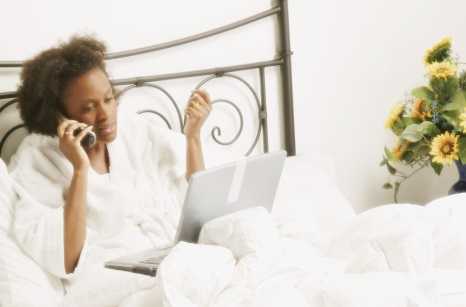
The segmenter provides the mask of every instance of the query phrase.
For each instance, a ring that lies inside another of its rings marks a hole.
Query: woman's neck
[[[97,173],[102,174],[108,173],[110,168],[110,164],[108,152],[107,147],[105,143],[97,142],[93,147],[85,151],[87,152],[92,167]]]

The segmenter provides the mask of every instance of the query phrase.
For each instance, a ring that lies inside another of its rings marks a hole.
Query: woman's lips
[[[112,125],[101,126],[103,127],[98,127],[98,128],[96,132],[101,135],[107,135],[113,133],[115,129],[115,124],[110,124]]]

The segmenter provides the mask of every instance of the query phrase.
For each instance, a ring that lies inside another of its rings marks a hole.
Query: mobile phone
[[[89,148],[95,145],[97,138],[96,134],[92,131],[88,131],[90,132],[87,132],[83,139],[81,141],[81,146],[83,146],[85,148]],[[78,128],[73,131],[73,135],[76,137],[84,128],[79,127],[81,128]],[[66,120],[68,118],[62,115],[60,117],[60,121]]]
[[[95,145],[96,141],[97,138],[95,133],[92,131],[88,131],[90,132],[87,132],[83,139],[81,141],[81,146],[86,147],[84,148],[89,148]],[[74,130],[73,135],[76,136],[85,128],[78,128]]]

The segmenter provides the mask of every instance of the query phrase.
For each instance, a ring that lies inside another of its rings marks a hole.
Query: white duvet
[[[441,199],[425,207],[410,205],[388,205],[373,209],[357,216],[341,213],[346,210],[333,183],[318,175],[313,183],[290,176],[281,180],[291,185],[281,200],[289,200],[283,207],[275,208],[274,215],[261,208],[254,208],[216,219],[204,225],[200,237],[200,244],[179,243],[162,263],[155,279],[144,278],[140,275],[107,270],[105,280],[99,279],[100,275],[89,271],[88,278],[81,283],[83,290],[69,292],[61,306],[180,307],[272,307],[276,306],[311,307],[428,307],[432,306],[445,307],[443,297],[455,298],[466,292],[466,247],[465,208],[466,194]],[[300,183],[307,185],[305,198],[291,200],[289,196],[291,187]],[[448,306],[466,307],[466,299],[460,300]],[[449,283],[439,283],[441,276],[445,276]],[[95,264],[95,272],[102,272],[102,267]],[[121,301],[126,292],[134,294]],[[303,164],[296,164],[302,172]],[[325,210],[315,210],[317,205]]]
[[[442,291],[437,278],[439,269],[454,269],[442,265],[446,260],[445,250],[439,250],[438,246],[460,246],[465,243],[460,237],[443,236],[439,234],[464,232],[452,219],[462,219],[459,215],[452,215],[448,206],[434,209],[411,205],[389,205],[370,210],[356,217],[346,226],[334,235],[327,250],[319,250],[304,240],[285,235],[287,226],[279,223],[265,209],[259,208],[250,209],[211,221],[203,227],[199,245],[180,242],[162,263],[157,277],[160,287],[158,305],[166,307],[194,306],[199,307],[267,306],[320,307],[384,307],[443,306],[439,301]],[[465,269],[462,263],[456,263],[455,270]],[[294,228],[296,233],[296,225],[289,225]]]

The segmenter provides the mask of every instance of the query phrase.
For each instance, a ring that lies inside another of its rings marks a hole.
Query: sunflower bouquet
[[[445,38],[427,50],[424,59],[427,74],[428,84],[412,90],[410,95],[392,108],[384,125],[396,135],[396,145],[392,148],[385,147],[383,159],[380,165],[386,167],[392,176],[392,181],[384,184],[384,189],[394,189],[394,199],[396,203],[400,185],[407,179],[425,167],[431,167],[437,175],[440,175],[444,166],[456,163],[466,164],[466,72],[458,72],[459,63],[451,54],[451,38]],[[400,170],[403,165],[408,167],[410,174]]]

